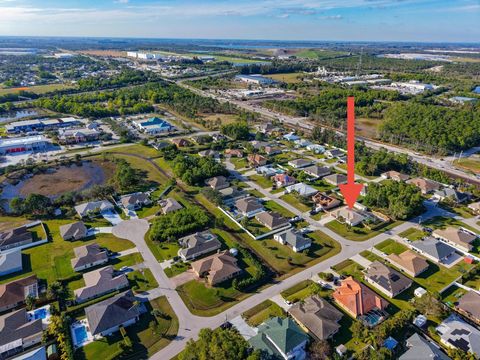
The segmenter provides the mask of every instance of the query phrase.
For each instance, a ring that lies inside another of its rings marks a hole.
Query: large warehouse
[[[11,138],[6,138],[0,139],[0,155],[4,155],[24,152],[31,151],[35,152],[40,151],[45,151],[49,145],[48,139],[42,136],[27,136],[29,137]]]

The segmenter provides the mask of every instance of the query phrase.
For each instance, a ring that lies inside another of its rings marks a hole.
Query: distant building
[[[433,197],[434,199],[438,199],[440,201],[450,200],[458,204],[462,203],[468,200],[470,196],[466,193],[461,192],[454,189],[449,188],[445,188],[440,190],[435,191]]]
[[[475,103],[480,99],[476,98],[460,96],[456,96],[449,99],[452,103],[459,104],[463,105],[467,103]]]
[[[456,308],[458,312],[475,322],[475,323],[480,324],[480,295],[475,291],[470,290],[461,297],[458,301]]]
[[[285,187],[291,185],[295,184],[296,180],[295,178],[289,175],[285,174],[281,173],[283,174],[277,174],[272,177],[272,180],[275,184],[277,188]]]
[[[412,284],[412,280],[411,280],[397,271],[378,261],[373,261],[365,271],[365,280],[383,293],[392,298],[409,288]]]
[[[346,207],[336,210],[332,211],[331,214],[335,219],[341,223],[344,223],[350,226],[356,226],[366,220],[366,217],[355,211]]]
[[[219,190],[227,188],[231,185],[230,184],[226,178],[225,176],[217,176],[206,180],[205,183],[209,186],[214,190]]]
[[[65,118],[57,119],[29,120],[16,121],[9,124],[5,125],[5,128],[8,133],[16,133],[37,131],[41,131],[52,130],[74,126],[81,124],[81,121],[77,119],[70,117]]]
[[[343,174],[333,174],[326,176],[322,179],[326,182],[332,185],[337,186],[341,185],[342,184],[346,184],[347,182],[347,176]]]
[[[290,133],[285,135],[284,134],[283,138],[288,141],[296,141],[300,139],[301,138],[293,133]]]
[[[480,202],[476,202],[469,204],[468,207],[471,211],[472,210],[474,213],[479,214],[480,214]]]
[[[242,269],[238,267],[236,258],[230,255],[229,255],[227,251],[215,254],[214,254],[202,259],[196,261],[191,264],[193,270],[197,277],[202,278],[206,278],[210,285],[214,286],[232,278],[238,275],[242,272]]]
[[[182,138],[178,138],[176,139],[172,139],[171,141],[175,146],[176,144],[177,148],[186,147],[190,145],[190,142],[187,140]]]
[[[332,170],[328,167],[321,166],[317,165],[313,165],[305,168],[303,170],[305,173],[315,179],[321,178],[330,174]]]
[[[249,154],[247,158],[250,165],[255,167],[262,166],[266,165],[268,161],[269,160],[265,157],[259,154]]]
[[[183,208],[183,206],[176,200],[172,198],[166,198],[168,199],[163,199],[158,201],[158,203],[161,208],[162,213],[165,214],[179,210]]]
[[[314,162],[312,160],[300,159],[296,159],[288,162],[288,165],[296,169],[303,168],[312,165]]]
[[[423,194],[427,194],[440,189],[441,185],[440,183],[431,180],[420,178],[415,178],[407,181],[407,183],[414,185],[420,189],[422,193]]]
[[[94,129],[82,128],[84,129],[72,129],[60,130],[58,136],[58,140],[60,144],[75,144],[89,142],[96,141],[100,138],[101,132]]]
[[[309,185],[302,183],[298,183],[285,187],[285,192],[286,194],[294,192],[303,197],[310,197],[318,192],[318,190]]]
[[[331,196],[329,196],[323,193],[318,192],[318,193],[313,196],[312,197],[317,209],[322,209],[320,210],[326,211],[336,207],[340,205],[341,201]]]
[[[50,144],[49,140],[43,136],[37,135],[39,136],[31,136],[16,138],[4,138],[0,139],[0,155],[8,155],[17,153],[30,152],[39,152],[46,151]]]
[[[129,210],[136,210],[140,209],[144,206],[147,206],[151,204],[151,201],[148,194],[146,193],[140,192],[136,192],[138,193],[127,194],[129,195],[124,195],[120,197],[120,202],[123,208]]]
[[[381,177],[385,179],[390,179],[401,182],[407,181],[410,178],[409,175],[403,174],[399,172],[391,170],[392,171],[388,171],[381,174]]]
[[[279,214],[275,212],[269,212],[265,211],[255,215],[255,219],[270,230],[274,230],[280,228],[290,225],[290,221]]]
[[[330,339],[333,335],[337,333],[340,328],[340,324],[338,323],[344,315],[326,300],[317,295],[305,298],[304,302],[296,302],[289,310],[290,315],[294,318],[307,333],[318,340],[325,340]]]
[[[276,81],[270,78],[262,76],[257,74],[252,74],[254,75],[236,75],[235,79],[249,84],[262,85],[271,85],[276,83]]]
[[[225,155],[229,155],[231,157],[235,157],[239,158],[243,157],[243,151],[242,151],[238,149],[226,149],[225,151]]]
[[[239,213],[243,216],[250,218],[256,215],[256,214],[264,211],[264,209],[263,205],[259,202],[257,198],[251,197],[248,197],[237,200],[235,203],[235,206]]]
[[[75,206],[75,210],[80,217],[83,218],[89,216],[106,211],[109,211],[114,210],[114,207],[109,201],[103,200],[99,201],[94,201],[85,203]]]
[[[333,149],[325,151],[325,155],[330,159],[341,157],[345,155],[344,152],[338,149]]]
[[[164,120],[157,117],[152,117],[152,118],[140,120],[135,120],[131,123],[143,132],[150,135],[154,135],[162,133],[169,132],[175,129],[170,123]]]
[[[269,356],[276,359],[297,360],[302,360],[306,358],[305,349],[309,339],[308,335],[290,318],[283,319],[276,317],[268,320],[258,326],[258,334],[248,340],[251,346],[255,349],[264,352]]]

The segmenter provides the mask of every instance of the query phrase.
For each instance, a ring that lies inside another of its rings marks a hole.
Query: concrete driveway
[[[105,211],[100,214],[109,222],[114,226],[119,224],[123,221],[120,216],[119,214],[112,210],[108,210],[110,211]]]
[[[171,278],[170,279],[176,288],[177,287],[190,281],[196,279],[196,277],[193,271],[193,270],[190,269],[182,273]]]

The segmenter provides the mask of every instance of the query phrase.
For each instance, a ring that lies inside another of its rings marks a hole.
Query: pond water
[[[37,111],[31,110],[26,110],[24,111],[18,111],[0,115],[0,123],[3,123],[16,120],[19,120],[26,117],[38,115]]]
[[[53,199],[67,192],[74,191],[80,191],[88,189],[95,185],[100,185],[106,183],[109,177],[99,163],[95,162],[84,162],[81,167],[75,164],[70,166],[60,166],[57,168],[51,168],[46,172],[25,178],[14,185],[7,183],[3,188],[2,199],[8,201],[16,197],[25,197],[29,194],[33,193],[45,195]]]

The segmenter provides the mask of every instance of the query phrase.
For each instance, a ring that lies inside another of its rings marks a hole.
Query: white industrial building
[[[33,152],[44,151],[49,147],[49,141],[46,137],[40,136],[31,136],[15,138],[6,138],[0,139],[0,155],[6,155],[15,153],[19,153],[31,151]]]

